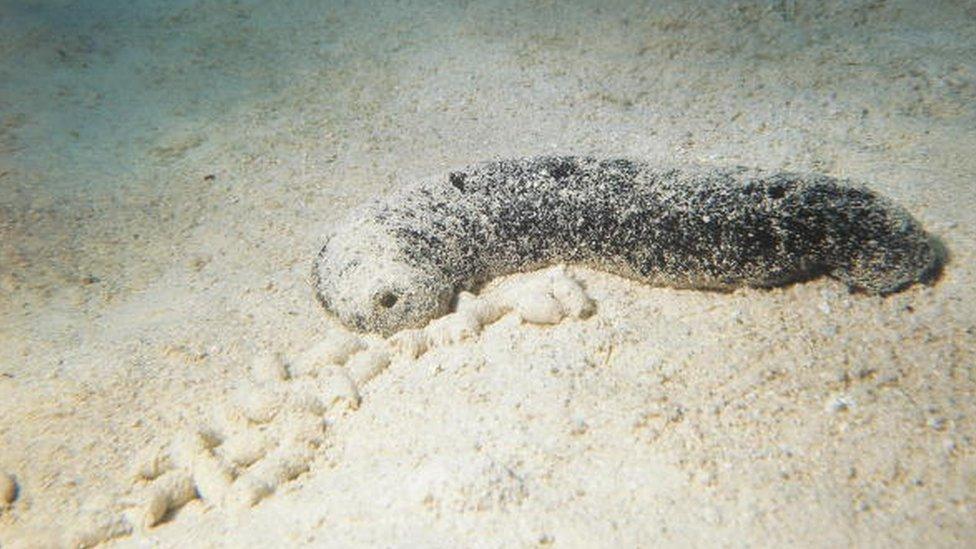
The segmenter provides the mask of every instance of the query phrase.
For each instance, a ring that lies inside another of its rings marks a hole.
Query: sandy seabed
[[[665,546],[958,546],[976,543],[976,229],[976,6],[971,2],[552,2],[260,2],[254,1],[0,2],[0,546],[144,545]],[[861,180],[908,208],[952,253],[942,280],[886,298],[854,294],[826,278],[781,289],[713,293],[654,288],[573,266],[499,280],[426,329],[384,339],[345,333],[318,308],[309,285],[311,262],[326,235],[352,207],[407,181],[485,159],[540,154],[591,154],[825,173]]]

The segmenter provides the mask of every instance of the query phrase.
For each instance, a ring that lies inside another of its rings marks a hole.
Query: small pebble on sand
[[[18,494],[18,489],[17,484],[13,476],[5,472],[0,471],[0,505],[8,505],[14,502]]]

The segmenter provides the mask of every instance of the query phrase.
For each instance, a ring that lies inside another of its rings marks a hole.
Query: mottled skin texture
[[[542,157],[489,162],[405,187],[357,210],[324,246],[314,266],[315,289],[321,304],[352,329],[388,334],[404,328],[417,327],[449,311],[453,297],[461,290],[470,290],[497,276],[563,262],[583,265],[647,283],[682,288],[727,289],[744,286],[769,287],[826,274],[866,293],[887,294],[936,276],[943,259],[931,239],[905,210],[863,187],[820,175],[764,172],[745,168],[662,168],[631,160],[572,157]]]

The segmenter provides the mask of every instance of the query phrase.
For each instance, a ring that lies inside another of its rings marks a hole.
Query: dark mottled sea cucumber
[[[888,294],[936,276],[944,260],[935,242],[904,209],[860,185],[817,174],[772,173],[750,168],[660,167],[632,160],[579,157],[540,157],[488,162],[408,186],[357,209],[322,248],[313,268],[315,290],[322,305],[350,328],[385,334],[421,325],[449,311],[453,297],[461,290],[470,290],[495,277],[563,262],[583,265],[651,284],[682,288],[727,289],[738,287],[771,287],[826,274],[868,294]]]

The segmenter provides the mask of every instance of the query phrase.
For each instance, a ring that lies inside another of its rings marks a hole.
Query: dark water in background
[[[0,2],[0,221],[5,242],[0,270],[10,288],[43,290],[96,275],[119,290],[140,285],[157,273],[206,208],[220,208],[225,200],[204,193],[199,178],[237,165],[250,145],[257,156],[272,148],[262,136],[243,136],[245,126],[262,135],[280,127],[291,142],[302,130],[289,119],[282,121],[269,112],[296,109],[295,103],[268,107],[300,79],[330,87],[329,80],[310,74],[335,65],[336,12],[342,5],[319,2],[136,1]],[[306,136],[311,144],[322,138],[317,133]],[[322,108],[336,113],[334,106],[322,101]],[[250,181],[232,177],[241,186]]]
[[[790,85],[798,101],[829,98],[856,112],[872,106],[845,105],[845,81],[830,82],[835,64],[877,72],[907,50],[958,49],[962,43],[944,21],[965,24],[966,3],[947,2],[912,13],[912,3],[833,2],[811,5],[781,0],[742,3],[530,2],[384,2],[142,0],[129,2],[89,1],[0,2],[0,158],[28,170],[44,170],[44,186],[53,189],[114,184],[107,180],[138,177],[139,164],[171,127],[205,125],[317,78],[321,101],[341,117],[341,107],[328,97],[354,88],[395,86],[413,71],[440,64],[446,69],[465,71],[476,85],[492,71],[504,78],[509,63],[521,64],[519,86],[541,89],[582,80],[581,88],[644,120],[633,128],[647,132],[648,115],[667,107],[698,109],[660,96],[656,81],[709,101],[742,102],[736,90],[708,89],[728,79],[730,66],[740,62],[744,90],[767,69],[784,72],[776,83]],[[951,72],[953,67],[916,67],[899,59],[902,75],[890,95],[905,95],[915,79],[932,79],[932,72]],[[806,71],[810,53],[820,54],[819,75],[790,74],[785,57],[793,55],[797,72]],[[519,99],[545,109],[551,95],[540,93]],[[378,66],[391,73],[390,78],[369,81]],[[449,53],[463,60],[447,65],[438,53]],[[347,74],[327,74],[330,69],[353,66]],[[732,27],[707,35],[714,23]],[[508,106],[504,98],[492,98],[497,106]],[[604,64],[604,71],[591,70],[594,63]],[[594,110],[578,104],[580,114]],[[437,94],[434,86],[419,93]]]
[[[0,96],[6,130],[4,153],[30,167],[52,169],[54,177],[45,177],[45,186],[107,185],[110,178],[131,177],[155,139],[170,126],[215,121],[242,101],[249,102],[276,89],[296,64],[314,52],[297,48],[288,35],[274,36],[277,9],[313,27],[315,22],[301,14],[318,14],[324,19],[330,10],[321,3],[280,2],[272,9],[262,8],[262,2],[145,2],[89,1],[81,2],[5,2],[0,8],[0,35],[4,36]]]

